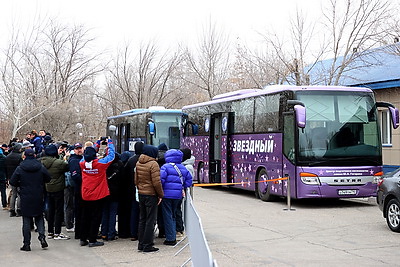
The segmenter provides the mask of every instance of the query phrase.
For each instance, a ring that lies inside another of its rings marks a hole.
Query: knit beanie
[[[95,159],[96,159],[97,155],[97,153],[95,149],[96,148],[91,147],[87,147],[84,152],[84,158],[86,162],[90,162]]]
[[[45,152],[46,156],[55,157],[58,155],[58,150],[56,146],[51,144],[52,145],[50,145],[45,148]]]

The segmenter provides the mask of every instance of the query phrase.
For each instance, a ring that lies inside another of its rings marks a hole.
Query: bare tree
[[[66,112],[73,104],[75,95],[93,79],[102,69],[94,62],[98,55],[90,55],[88,48],[93,39],[88,37],[88,31],[82,26],[76,26],[70,27],[58,24],[55,20],[48,20],[41,23],[34,24],[32,28],[26,33],[15,31],[4,54],[5,58],[2,69],[1,99],[5,114],[12,119],[12,136],[17,135],[18,131],[35,128],[46,128],[61,137],[68,133],[69,126],[74,123],[74,113]]]
[[[187,72],[183,73],[182,77],[189,86],[192,91],[200,89],[206,93],[210,99],[217,94],[225,92],[229,89],[225,86],[228,79],[230,63],[229,54],[229,47],[227,38],[222,31],[218,31],[215,24],[210,21],[203,31],[199,45],[195,52],[192,52],[188,49],[186,49],[185,56],[185,60],[187,67]]]
[[[282,32],[270,32],[262,35],[262,36],[266,43],[266,50],[271,52],[267,53],[269,60],[262,60],[267,66],[275,72],[276,83],[284,83],[284,82],[297,85],[308,84],[308,74],[304,72],[305,66],[309,64],[310,61],[314,63],[321,59],[324,49],[324,45],[321,43],[321,47],[315,48],[316,41],[315,34],[315,22],[309,22],[307,18],[301,10],[296,9],[296,14],[290,22],[289,35],[289,39],[283,38],[282,36]]]
[[[331,37],[329,41],[330,45],[326,54],[333,58],[328,70],[328,76],[325,83],[331,85],[338,85],[341,78],[345,75],[346,71],[353,69],[352,64],[357,60],[362,61],[364,56],[368,54],[370,49],[379,45],[385,35],[386,22],[393,16],[389,1],[373,0],[360,0],[344,1],[330,0],[330,5],[324,13],[325,21],[325,25]],[[360,68],[360,63],[355,67]],[[366,62],[365,66],[371,65]]]
[[[98,95],[111,106],[112,114],[116,114],[126,109],[143,108],[155,105],[162,105],[168,107],[174,106],[183,96],[178,93],[178,89],[174,85],[175,74],[181,61],[181,57],[179,52],[174,52],[169,55],[168,52],[161,54],[154,43],[150,42],[139,48],[137,55],[132,59],[129,45],[127,45],[120,52],[109,68],[105,92]]]

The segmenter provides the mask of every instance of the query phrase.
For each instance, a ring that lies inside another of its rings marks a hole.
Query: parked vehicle
[[[378,188],[377,201],[380,209],[383,213],[383,217],[386,218],[387,223],[390,229],[395,232],[400,232],[400,167],[394,171],[384,175],[378,183]]]

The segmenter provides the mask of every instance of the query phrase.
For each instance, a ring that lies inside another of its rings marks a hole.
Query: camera
[[[100,138],[101,144],[102,145],[107,145],[107,137],[102,137]]]

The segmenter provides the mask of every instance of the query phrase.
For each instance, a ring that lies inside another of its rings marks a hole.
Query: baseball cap
[[[74,149],[81,148],[84,146],[80,143],[75,143],[74,145]]]

